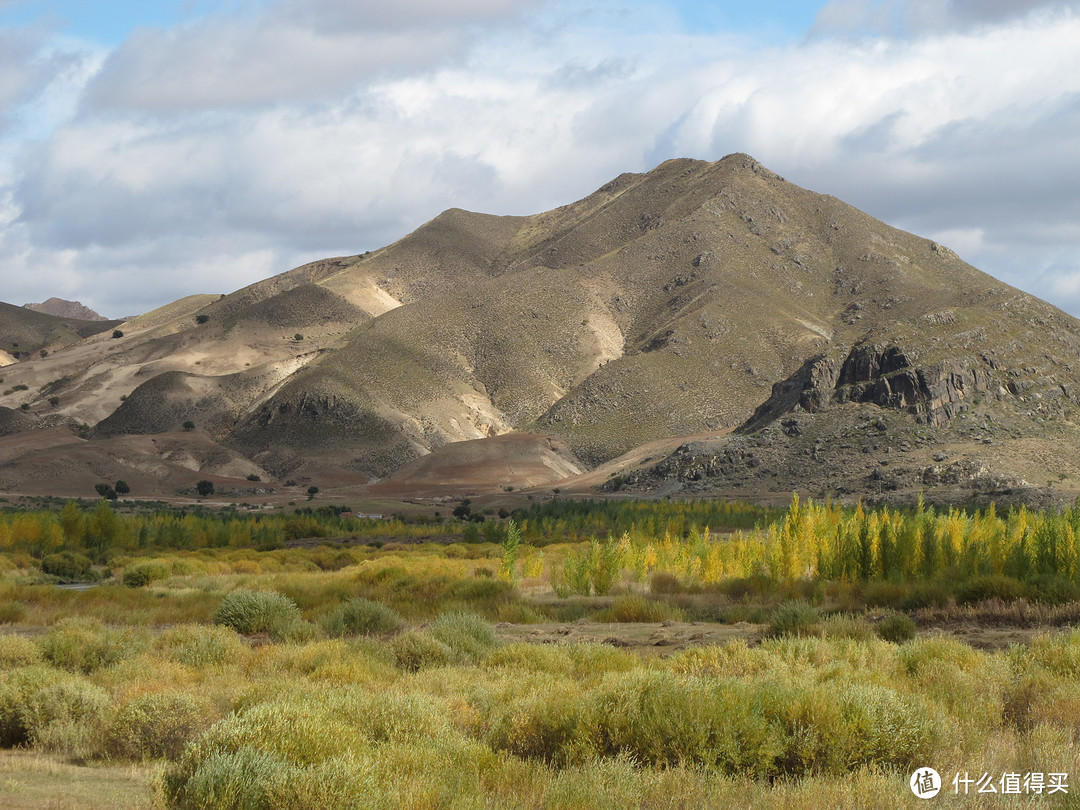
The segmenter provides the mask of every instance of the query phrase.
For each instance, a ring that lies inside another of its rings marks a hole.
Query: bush
[[[68,551],[45,556],[41,562],[41,569],[43,573],[55,576],[63,580],[86,580],[90,578],[92,561],[84,555]]]
[[[685,592],[685,588],[676,576],[667,572],[657,572],[652,575],[650,579],[650,591],[655,594],[680,594]]]
[[[446,645],[452,652],[458,661],[474,663],[479,662],[498,644],[492,626],[481,617],[467,613],[448,613],[441,615],[434,621],[429,630],[432,637]]]
[[[681,621],[685,620],[685,615],[681,609],[674,605],[659,601],[649,600],[637,594],[632,594],[618,597],[610,607],[597,612],[591,617],[593,621],[602,622],[630,623],[637,622],[661,622],[666,620]]]
[[[424,668],[448,665],[455,659],[455,654],[447,645],[425,633],[414,631],[408,631],[395,637],[391,643],[391,649],[395,663],[399,668],[407,672],[417,672]]]
[[[7,634],[0,634],[0,669],[9,669],[38,663],[42,657],[41,651],[37,644],[31,639],[21,635],[11,633]]]
[[[806,603],[795,601],[789,601],[778,606],[773,612],[768,633],[771,636],[807,635],[816,633],[819,629],[820,613],[816,608]]]
[[[298,633],[300,622],[300,611],[295,602],[280,593],[243,590],[238,590],[225,595],[213,617],[213,622],[230,627],[237,632],[246,635],[265,633],[278,641]]]
[[[110,707],[109,697],[103,689],[81,677],[40,666],[33,666],[13,670],[0,687],[0,745],[9,746],[28,744],[47,751],[85,758],[95,752],[100,737],[100,729]]]
[[[1013,578],[1002,576],[988,576],[975,578],[964,584],[957,590],[957,601],[961,604],[974,604],[996,598],[1009,603],[1027,595],[1027,589],[1023,583]]]
[[[879,637],[886,641],[899,644],[913,639],[916,634],[916,625],[910,617],[902,613],[893,613],[886,617],[877,624],[876,631]]]
[[[943,585],[938,583],[915,583],[908,594],[901,599],[897,606],[900,610],[908,612],[929,607],[942,607],[948,604],[951,597],[949,590]]]
[[[106,627],[97,619],[77,618],[66,618],[57,623],[42,639],[40,645],[44,658],[59,668],[75,672],[89,673],[96,670],[113,666],[123,660],[141,653],[147,646],[146,636],[129,629],[115,629]]]
[[[163,563],[154,561],[144,561],[129,565],[124,568],[122,579],[124,585],[132,588],[146,586],[153,582],[166,579],[169,575],[169,570]]]
[[[177,662],[184,665],[200,669],[210,666],[217,666],[236,662],[246,655],[251,648],[230,629],[220,625],[187,624],[169,628],[159,635],[155,641],[155,648],[164,652]]]
[[[200,480],[196,485],[196,491],[199,497],[207,497],[214,494],[215,490],[215,487],[212,481],[208,480]]]
[[[401,628],[403,621],[400,615],[390,608],[378,602],[362,598],[353,598],[342,604],[322,620],[321,626],[328,635],[338,637],[353,635],[383,635],[395,632]]]
[[[105,729],[103,737],[104,750],[108,755],[133,760],[165,758],[177,759],[191,740],[211,724],[209,706],[192,695],[170,692],[137,695],[123,703]]]

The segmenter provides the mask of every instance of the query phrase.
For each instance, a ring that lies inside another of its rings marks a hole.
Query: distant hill
[[[1080,483],[1080,435],[1074,425],[1080,402],[1080,321],[969,266],[946,247],[889,226],[837,200],[792,185],[744,154],[717,161],[672,160],[645,174],[623,174],[579,202],[530,217],[502,217],[450,209],[394,244],[367,254],[316,261],[225,296],[191,296],[124,324],[122,338],[107,330],[3,370],[5,378],[28,386],[0,401],[46,424],[85,424],[80,453],[129,441],[158,456],[144,464],[173,464],[139,437],[167,436],[173,460],[186,435],[201,448],[198,471],[252,469],[264,480],[328,477],[357,486],[386,479],[383,488],[440,490],[439,480],[477,491],[559,484],[567,489],[777,497],[797,487],[825,497],[913,498],[920,490],[951,500],[993,497],[1045,498]],[[11,352],[4,313],[0,307],[0,349]],[[485,446],[482,441],[512,433],[521,439]],[[470,439],[482,443],[449,451],[439,449]],[[7,477],[18,484],[22,460]]]
[[[0,302],[0,350],[17,359],[23,359],[39,353],[43,348],[47,351],[65,347],[82,339],[109,329],[120,323],[119,321],[89,320],[52,315]]]
[[[52,297],[42,303],[30,303],[24,304],[24,308],[38,312],[64,318],[91,321],[102,321],[109,320],[77,301],[69,301],[55,297]]]

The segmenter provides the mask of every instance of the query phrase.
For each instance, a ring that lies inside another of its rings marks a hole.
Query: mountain
[[[744,154],[717,161],[671,160],[644,174],[624,174],[578,202],[531,217],[502,217],[451,209],[392,245],[367,254],[317,261],[225,296],[193,296],[124,323],[121,338],[103,332],[4,370],[28,388],[1,399],[59,442],[77,442],[86,480],[94,458],[108,457],[132,478],[141,469],[160,493],[192,475],[328,482],[342,489],[388,487],[400,493],[458,479],[448,471],[458,465],[471,471],[446,489],[477,491],[554,484],[566,489],[774,497],[798,488],[819,496],[913,497],[920,490],[951,501],[982,497],[1042,498],[1049,483],[1064,491],[1080,480],[1074,419],[1080,402],[1080,321],[969,266],[946,247],[889,226],[837,200],[792,185]],[[21,430],[0,441],[0,486],[46,488],[36,450],[4,455]]]
[[[77,301],[69,301],[55,297],[52,297],[41,303],[28,303],[23,305],[26,309],[63,318],[69,318],[88,321],[102,321],[109,320]]]
[[[44,350],[48,352],[66,347],[118,325],[120,321],[89,320],[48,314],[0,302],[0,358],[6,356],[14,360],[27,358]],[[0,360],[0,366],[7,361]]]

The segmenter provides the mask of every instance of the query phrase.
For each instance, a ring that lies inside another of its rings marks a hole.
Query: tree
[[[95,489],[102,498],[110,500],[116,500],[118,496],[116,491],[113,486],[107,483],[99,483],[95,485]]]
[[[200,314],[195,317],[196,323],[201,325],[206,323],[210,320],[209,315],[204,314]]]
[[[188,420],[183,423],[183,430],[188,431],[193,431],[196,427],[194,421]]]
[[[112,332],[111,339],[118,339],[124,337],[124,333],[121,330],[117,329]]]
[[[512,584],[516,581],[516,572],[515,568],[517,561],[520,547],[521,537],[519,528],[514,520],[510,520],[506,527],[505,539],[502,544],[503,553],[499,571],[499,577]]]
[[[471,511],[471,499],[466,498],[461,501],[459,505],[455,507],[452,513],[454,517],[458,518],[464,521],[469,519]]]
[[[215,490],[213,482],[208,480],[200,480],[196,485],[196,491],[200,497],[207,497],[213,494]]]
[[[130,493],[130,487],[125,480],[118,480],[114,486],[115,490],[118,494],[123,495]]]
[[[313,485],[308,488],[307,492],[309,500],[312,500],[319,491],[318,487]]]

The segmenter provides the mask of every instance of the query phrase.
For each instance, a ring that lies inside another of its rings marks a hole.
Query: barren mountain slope
[[[114,327],[119,321],[90,321],[60,317],[0,302],[0,350],[17,359],[25,358],[39,353],[43,348],[47,352],[69,345],[81,339]]]
[[[935,340],[991,321],[997,297],[1032,300],[966,265],[944,247],[891,228],[835,200],[792,186],[743,155],[715,163],[672,160],[647,175],[624,176],[582,203],[526,219],[481,281],[446,294],[411,302],[357,330],[343,348],[304,368],[233,435],[244,451],[336,445],[353,454],[351,462],[379,476],[445,442],[496,434],[523,427],[566,436],[584,462],[598,464],[648,440],[740,425],[770,396],[772,385],[795,373],[808,359],[873,336],[883,339],[910,333],[929,362],[956,349]],[[365,432],[352,428],[357,419],[379,428]]]
[[[55,353],[7,367],[5,378],[28,386],[0,403],[21,410],[10,429],[86,423],[87,452],[134,435],[184,437],[181,425],[191,420],[201,441],[217,441],[263,476],[338,475],[341,481],[394,475],[395,486],[429,486],[460,458],[476,471],[518,449],[532,459],[569,458],[548,468],[564,476],[620,458],[604,481],[588,471],[580,481],[647,492],[698,491],[756,495],[804,486],[825,494],[873,494],[922,488],[999,491],[1071,476],[1080,439],[1072,420],[1080,397],[1080,322],[973,269],[944,247],[888,226],[842,203],[790,184],[743,154],[712,163],[675,159],[646,174],[624,174],[581,201],[532,217],[497,217],[451,209],[396,243],[372,253],[311,263],[226,296],[188,298],[123,325],[123,338],[101,333]],[[562,437],[566,447],[551,457],[543,439],[471,445],[418,461],[436,449],[517,431]],[[540,484],[531,461],[494,486]],[[661,439],[662,457],[629,452]],[[671,453],[670,437],[696,436]]]

